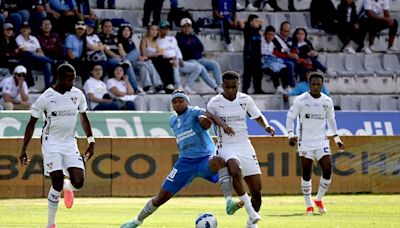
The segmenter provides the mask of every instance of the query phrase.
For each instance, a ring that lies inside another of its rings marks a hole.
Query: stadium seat
[[[345,54],[345,58],[344,61],[345,65],[345,69],[356,72],[356,75],[359,76],[369,76],[374,75],[374,71],[364,69],[364,55],[362,54]]]
[[[347,96],[342,96],[340,100],[340,107],[342,111],[356,111],[360,110],[360,102],[361,98],[359,96],[349,95],[345,95]]]
[[[149,99],[148,97],[153,95],[146,95],[148,96],[144,95],[146,96],[137,96],[135,100],[134,99],[135,106],[137,111],[149,111],[148,102],[149,104]]]
[[[375,72],[377,75],[378,76],[393,75],[393,72],[389,71],[386,71],[383,67],[381,63],[381,55],[379,54],[366,54],[368,55],[364,55],[364,59],[365,69],[368,71]]]
[[[361,96],[360,99],[360,110],[363,111],[378,111],[379,109],[379,97],[375,96]]]
[[[400,75],[400,63],[397,55],[393,54],[384,54],[383,57],[383,68],[387,71],[395,73],[396,75]]]
[[[380,97],[379,106],[379,110],[384,111],[395,111],[399,110],[399,101],[400,101],[399,97],[386,96],[382,96]]]
[[[147,97],[149,98],[149,103],[148,103],[150,112],[151,111],[165,111],[169,112],[173,110],[171,105],[170,102],[170,96],[168,95],[152,95]]]
[[[308,34],[319,34],[323,33],[321,30],[312,28],[310,24],[310,19],[307,20],[306,15],[309,16],[309,14],[305,14],[302,12],[293,12],[289,14],[290,16],[290,21],[292,25],[292,28],[296,29],[297,28],[304,28],[306,29]]]
[[[269,96],[263,95],[254,95],[250,96],[252,97],[254,101],[257,106],[261,111],[276,110],[283,110],[283,99],[281,95],[267,95]]]
[[[199,95],[189,95],[190,101],[190,105],[193,106],[197,106],[201,108],[206,108],[206,101]]]

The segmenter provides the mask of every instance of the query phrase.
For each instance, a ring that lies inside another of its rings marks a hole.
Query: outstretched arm
[[[88,141],[89,144],[84,156],[85,161],[89,160],[92,156],[94,153],[95,140],[94,139],[91,128],[91,125],[86,113],[87,112],[82,112],[84,113],[80,113],[80,118],[82,127],[87,137]]]
[[[219,117],[207,111],[206,111],[204,115],[208,118],[212,120],[213,122],[224,130],[224,132],[228,134],[229,135],[234,135],[235,133],[233,129],[223,120]]]
[[[27,150],[26,150],[29,143],[31,139],[34,132],[35,125],[38,119],[32,116],[31,117],[25,130],[23,145],[21,149],[19,158],[21,163],[21,165],[29,165],[30,161]]]

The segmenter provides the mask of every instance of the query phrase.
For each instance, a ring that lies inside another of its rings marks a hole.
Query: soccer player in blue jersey
[[[227,202],[226,208],[226,212],[230,215],[243,206],[243,202],[235,202],[231,199],[233,193],[231,179],[228,170],[225,166],[224,160],[215,156],[216,149],[213,141],[208,131],[213,122],[223,129],[226,134],[233,135],[234,131],[221,119],[196,106],[189,106],[190,100],[183,90],[175,90],[172,94],[170,99],[173,107],[176,113],[171,116],[169,122],[177,141],[179,153],[177,161],[172,170],[166,178],[159,193],[147,202],[135,219],[122,225],[121,228],[134,228],[142,224],[144,220],[165,203],[184,187],[190,184],[194,177],[201,177],[214,183],[219,182]]]

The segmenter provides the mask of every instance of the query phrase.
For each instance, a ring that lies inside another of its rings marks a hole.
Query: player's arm
[[[290,108],[287,114],[286,124],[286,128],[288,133],[289,145],[291,146],[295,146],[297,143],[297,138],[294,134],[294,121],[299,114],[300,112],[300,106],[301,106],[298,101],[298,98],[296,98],[293,103],[293,104]]]
[[[258,124],[262,127],[269,133],[270,133],[272,137],[273,136],[275,135],[275,129],[271,126],[269,124],[265,116],[261,114],[258,118],[255,119]]]
[[[82,127],[87,137],[88,142],[89,144],[84,156],[85,161],[89,160],[92,156],[94,153],[95,140],[92,133],[91,126],[90,122],[87,116],[86,112],[82,112],[84,113],[80,113],[80,118]]]
[[[35,127],[36,122],[39,119],[32,116],[31,117],[27,125],[25,130],[23,144],[21,149],[19,158],[21,163],[21,165],[29,165],[30,161],[28,153],[26,149],[33,135]]]
[[[334,140],[336,144],[337,144],[339,148],[339,152],[343,152],[345,150],[345,146],[343,142],[341,140],[338,134],[337,126],[335,118],[333,102],[328,109],[327,112],[327,121],[329,129],[333,132],[334,136]]]
[[[206,111],[204,115],[209,119],[211,119],[215,124],[223,129],[226,134],[230,135],[234,135],[235,133],[233,129],[223,120],[219,117],[207,111]]]

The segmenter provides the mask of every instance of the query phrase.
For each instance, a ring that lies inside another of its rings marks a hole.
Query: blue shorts
[[[190,184],[195,177],[201,177],[209,181],[214,183],[218,182],[218,172],[214,172],[210,169],[209,165],[209,161],[212,157],[212,155],[204,157],[198,158],[180,158],[179,157],[172,170],[166,178],[162,186],[165,190],[174,194],[181,190],[184,187]]]

